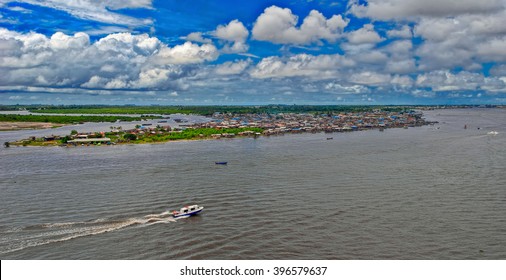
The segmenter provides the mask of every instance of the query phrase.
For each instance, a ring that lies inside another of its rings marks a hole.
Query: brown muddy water
[[[499,109],[460,109],[424,112],[427,119],[440,121],[437,125],[405,129],[393,129],[331,134],[333,140],[325,140],[330,134],[305,134],[209,141],[176,142],[152,145],[128,145],[68,148],[13,147],[0,149],[0,258],[5,259],[506,259],[506,111]],[[201,215],[185,219],[174,220],[167,212],[187,204],[198,204],[206,207]],[[216,165],[214,161],[228,161],[228,165]],[[498,135],[487,135],[488,131],[498,131]]]

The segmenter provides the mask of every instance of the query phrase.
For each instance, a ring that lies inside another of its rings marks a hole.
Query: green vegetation
[[[109,116],[61,116],[39,115],[20,115],[0,114],[0,121],[5,122],[45,122],[65,124],[79,123],[90,122],[114,122],[118,120],[125,121],[139,121],[143,119],[139,117],[131,117]]]
[[[137,139],[137,136],[136,135],[131,133],[126,133],[128,134],[123,135],[123,138],[127,140],[133,141]]]
[[[61,138],[60,141],[62,144],[66,144],[69,140],[71,140],[70,136],[65,136]]]
[[[19,146],[55,146],[63,143],[65,142],[63,142],[66,137],[62,137],[62,138],[58,140],[53,140],[47,141],[46,142],[44,138],[39,138],[31,137],[28,139],[23,139],[18,141],[12,142],[6,142],[10,145]]]
[[[176,140],[184,140],[205,139],[209,138],[214,134],[233,134],[237,135],[241,132],[248,131],[259,132],[259,133],[263,132],[263,128],[232,128],[226,129],[204,128],[190,128],[180,131],[173,131],[169,132],[157,131],[160,133],[153,134],[149,133],[143,134],[138,134],[136,139],[130,142],[133,143],[147,143],[164,142]]]
[[[387,111],[403,111],[410,110],[418,106],[376,106],[354,105],[347,106],[343,105],[275,105],[253,106],[132,106],[134,105],[122,106],[90,105],[70,105],[64,106],[42,105],[31,105],[27,106],[19,105],[14,106],[0,105],[0,110],[16,110],[25,109],[34,112],[43,113],[72,114],[139,114],[143,115],[152,114],[192,114],[210,116],[216,112],[237,114],[258,113],[268,113],[272,114],[281,113],[310,113],[315,114],[330,113],[361,112],[379,109]]]
[[[133,144],[158,143],[179,140],[184,140],[207,139],[211,138],[213,134],[221,134],[238,135],[242,132],[249,131],[261,133],[264,129],[260,128],[231,128],[227,129],[205,128],[188,128],[184,130],[176,131],[167,131],[162,128],[157,128],[153,130],[142,131],[142,133],[128,132],[123,131],[117,132],[109,132],[105,133],[105,137],[111,138],[111,143],[129,143]],[[5,142],[4,144],[7,148],[9,145],[24,146],[54,146],[68,143],[68,141],[74,138],[70,135],[55,138],[55,140],[49,140],[42,138],[31,137],[30,139],[25,139],[14,142]],[[101,133],[96,133],[89,137],[99,138],[104,137]]]
[[[36,112],[45,113],[53,113],[64,114],[68,113],[85,114],[150,114],[175,114],[179,113],[184,114],[190,114],[194,113],[194,110],[186,109],[182,107],[162,106],[116,106],[108,107],[110,106],[99,107],[91,106],[93,107],[84,106],[86,107],[74,106],[66,106],[59,108],[45,108]]]

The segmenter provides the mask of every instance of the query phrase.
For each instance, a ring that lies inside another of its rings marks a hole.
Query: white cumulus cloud
[[[375,72],[367,71],[363,71],[365,72],[353,73],[349,79],[350,82],[358,84],[373,86],[385,85],[389,85],[392,77],[388,74],[384,74]]]
[[[213,32],[214,36],[222,40],[233,42],[230,44],[226,44],[224,48],[224,52],[231,53],[237,53],[246,52],[249,48],[246,42],[249,35],[249,32],[243,24],[243,23],[235,19],[230,22],[226,25],[219,25],[215,31]]]
[[[375,44],[380,42],[384,40],[374,29],[374,26],[371,24],[366,24],[361,28],[355,31],[353,31],[347,34],[348,41],[352,44],[357,44],[355,45],[364,44]]]
[[[132,90],[146,88],[158,90],[186,87],[184,80],[189,77],[196,75],[195,65],[203,62],[215,60],[219,54],[215,46],[208,44],[199,45],[189,42],[171,47],[163,43],[159,40],[146,34],[136,35],[129,33],[118,33],[108,35],[91,44],[88,34],[82,32],[71,35],[58,32],[49,37],[34,32],[28,33],[20,33],[0,28],[0,85],[14,87],[18,86],[54,88],[116,89]]]
[[[493,38],[487,41],[479,43],[477,46],[477,53],[481,56],[484,61],[499,62],[506,62],[506,36],[498,38]]]
[[[486,78],[481,74],[464,71],[457,73],[453,73],[447,70],[440,70],[418,75],[416,82],[416,86],[426,87],[430,88],[434,91],[464,91],[484,89],[485,90],[504,91],[505,87],[505,83],[500,79],[494,77]]]
[[[478,1],[474,0],[426,0],[422,1],[416,0],[368,0],[366,4],[362,4],[357,0],[351,0],[349,3],[349,11],[358,16],[381,20],[399,19],[426,16],[443,17],[463,14],[484,13],[492,12],[504,8],[504,1],[500,0],[482,0]]]
[[[207,38],[204,38],[202,32],[193,32],[181,38],[183,39],[194,42],[203,43],[212,43],[212,40]]]
[[[303,21],[299,28],[297,27],[298,17],[292,13],[291,9],[272,6],[265,9],[264,11],[257,19],[252,30],[252,34],[254,39],[262,41],[267,41],[279,44],[295,44],[306,45],[321,42],[322,39],[332,43],[342,36],[343,29],[348,25],[349,20],[345,19],[340,15],[334,15],[328,20],[319,12],[313,9],[310,13]]]
[[[413,37],[413,34],[411,28],[407,25],[403,25],[403,26],[397,29],[392,29],[387,31],[387,34],[389,38],[396,38],[409,39]]]
[[[295,77],[300,76],[315,79],[326,79],[334,77],[338,74],[340,69],[352,66],[356,63],[355,62],[337,54],[335,55],[320,55],[316,56],[305,54],[299,54],[288,58],[270,57],[262,59],[250,73],[253,78],[272,78]]]
[[[246,60],[230,61],[224,62],[224,63],[217,66],[215,70],[216,74],[221,75],[234,75],[243,73],[246,68],[252,63],[252,59],[248,59]]]
[[[114,24],[133,26],[138,26],[149,25],[153,23],[151,19],[140,19],[115,12],[114,11],[116,10],[132,8],[152,8],[152,0],[43,0],[18,0],[16,1],[4,1],[7,2],[23,2],[33,5],[42,6],[64,11],[78,18],[100,22]]]
[[[169,47],[164,47],[160,49],[158,54],[154,58],[158,64],[183,64],[200,63],[208,61],[212,61],[216,59],[219,55],[219,54],[215,46],[211,44],[205,44],[200,46],[196,44],[190,42],[186,42],[182,45],[178,45],[171,48]]]
[[[225,25],[219,25],[215,31],[214,34],[216,37],[224,40],[233,41],[240,41],[244,42],[247,38],[249,34],[248,29],[247,31],[246,27],[243,25],[244,24],[236,19]]]

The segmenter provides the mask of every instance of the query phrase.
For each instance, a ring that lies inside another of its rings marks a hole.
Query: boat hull
[[[186,213],[173,214],[174,219],[175,218],[179,217],[183,217],[187,216],[187,217],[196,215],[200,213],[203,209],[204,208],[200,208],[200,209],[190,212]]]

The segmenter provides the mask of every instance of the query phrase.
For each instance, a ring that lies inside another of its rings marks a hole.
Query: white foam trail
[[[2,238],[1,244],[7,244],[6,248],[0,245],[0,254],[10,253],[32,247],[40,246],[58,242],[66,241],[81,237],[96,235],[117,230],[136,225],[143,227],[156,224],[167,224],[176,221],[168,211],[157,214],[151,214],[138,218],[129,218],[121,220],[111,221],[102,218],[87,222],[77,222],[49,223],[33,226],[29,226],[18,232],[26,232],[26,235],[22,235],[16,238]]]

